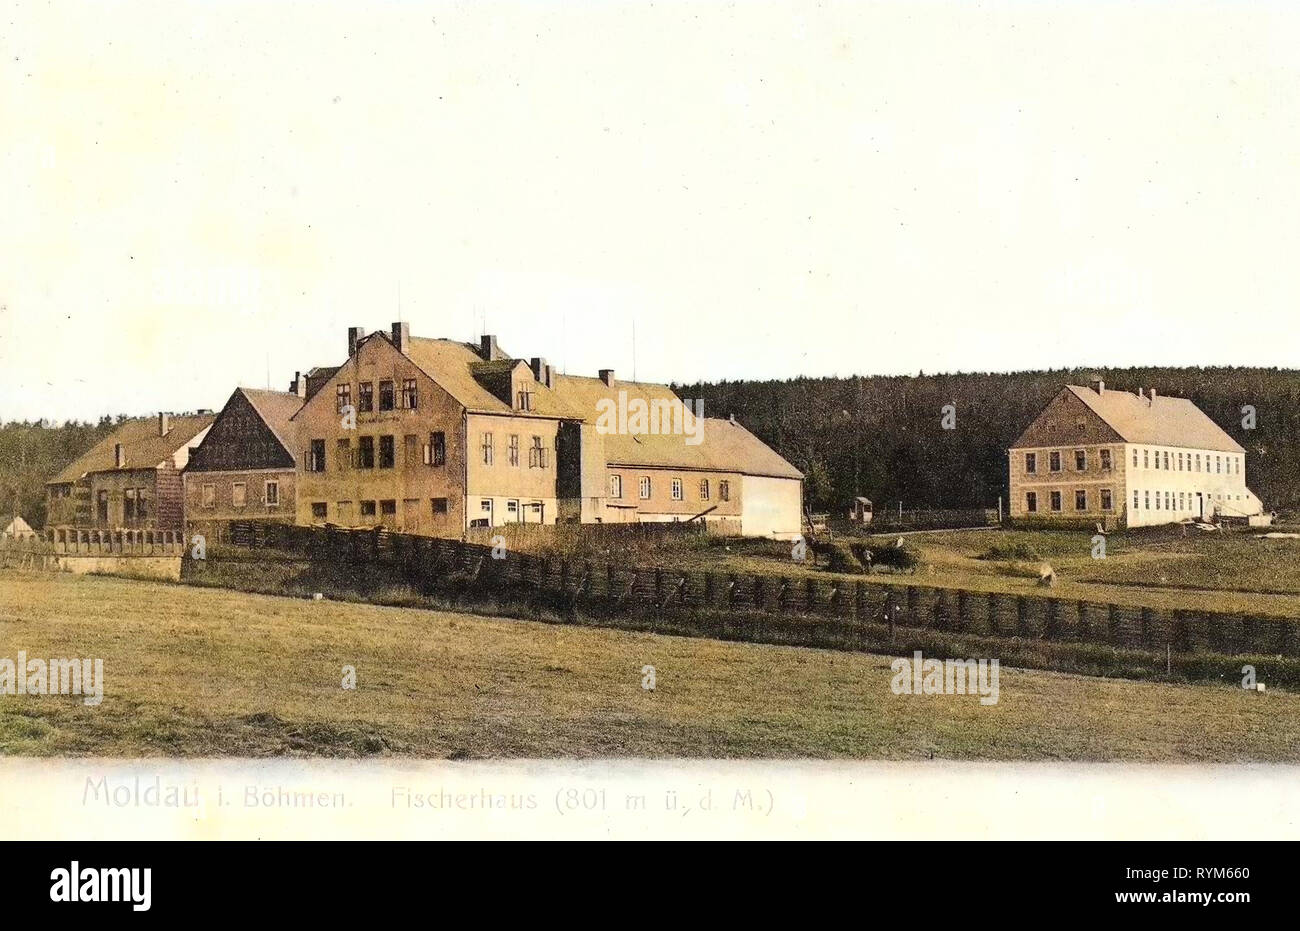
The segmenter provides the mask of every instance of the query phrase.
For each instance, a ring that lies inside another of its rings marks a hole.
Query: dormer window
[[[533,409],[533,392],[525,390],[521,390],[517,392],[516,401],[516,408],[521,411],[531,412]]]

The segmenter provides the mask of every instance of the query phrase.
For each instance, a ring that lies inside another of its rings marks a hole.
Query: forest
[[[1006,494],[1008,448],[1061,387],[1067,384],[1088,385],[1094,377],[1104,379],[1108,390],[1156,389],[1159,394],[1189,398],[1247,450],[1247,483],[1271,511],[1300,507],[1300,370],[1243,367],[1165,368],[1096,368],[1008,373],[968,373],[904,376],[803,377],[782,381],[738,381],[673,385],[683,399],[703,399],[706,416],[736,418],[806,474],[806,501],[813,510],[842,512],[856,494],[871,498],[878,512],[901,501],[908,508],[995,507],[998,497]],[[1243,428],[1245,405],[1254,408],[1254,429]],[[946,405],[953,408],[945,430]]]
[[[684,400],[702,399],[706,416],[734,416],[806,474],[806,501],[813,510],[842,513],[856,494],[872,498],[878,512],[901,501],[906,508],[993,507],[1006,491],[1008,447],[1057,391],[1065,384],[1088,385],[1093,378],[1103,378],[1109,390],[1155,389],[1162,395],[1188,397],[1247,450],[1247,482],[1271,511],[1300,508],[1300,370],[1235,367],[1189,368],[1097,368],[1009,373],[967,373],[903,376],[804,377],[781,381],[729,381],[672,386]],[[0,515],[22,514],[35,528],[43,526],[45,515],[44,482],[127,418],[121,414],[91,423],[8,422],[0,426]],[[1254,408],[1254,428],[1243,428],[1243,406]],[[945,406],[951,408],[945,429]]]

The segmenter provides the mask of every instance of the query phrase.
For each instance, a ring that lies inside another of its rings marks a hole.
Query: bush
[[[828,570],[832,572],[854,574],[864,574],[867,563],[862,562],[856,549],[862,544],[850,544],[843,541],[834,540],[832,541],[812,541],[810,545],[817,556],[826,558]]]
[[[899,571],[915,571],[921,564],[921,558],[919,552],[911,546],[905,545],[900,547],[895,545],[889,545],[872,551],[873,565]]]
[[[983,560],[1039,561],[1043,558],[1029,543],[1022,541],[1013,544],[1001,544],[991,546],[977,558]]]

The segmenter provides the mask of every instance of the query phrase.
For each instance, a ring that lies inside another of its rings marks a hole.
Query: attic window
[[[533,391],[522,390],[517,393],[517,409],[521,411],[527,411],[529,412],[533,410]]]

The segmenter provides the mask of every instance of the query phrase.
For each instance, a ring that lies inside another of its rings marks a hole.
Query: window
[[[352,461],[351,440],[346,438],[336,440],[336,453],[335,457],[336,471],[344,471],[348,468]]]
[[[1138,466],[1138,451],[1135,447],[1133,450],[1133,467],[1135,470]]]
[[[1144,509],[1151,510],[1150,490],[1143,491]]]
[[[416,379],[413,378],[403,379],[402,396],[402,406],[407,409],[414,410],[418,409],[418,391]]]
[[[425,463],[432,466],[444,466],[446,459],[445,433],[440,431],[430,433],[430,441],[425,450]]]
[[[701,479],[699,485],[700,501],[708,501],[710,498],[710,494],[709,479]]]
[[[412,468],[420,464],[420,453],[419,438],[416,434],[404,435],[404,466],[407,468]]]
[[[622,477],[618,474],[610,474],[610,497],[614,499],[621,499],[622,495]]]
[[[1222,456],[1215,456],[1215,463],[1216,467],[1215,470],[1216,474],[1221,474],[1222,470]]]
[[[1079,489],[1075,491],[1075,508],[1079,511],[1087,510],[1087,495],[1086,490]]]
[[[532,438],[532,447],[530,448],[529,463],[530,468],[535,467],[545,469],[547,466],[547,459],[546,450],[543,444],[543,437],[534,435]]]
[[[1179,491],[1178,496],[1178,510],[1181,511],[1185,509],[1184,493]]]
[[[1103,449],[1099,451],[1100,463],[1100,467],[1102,471],[1110,471],[1112,468],[1111,450],[1107,449]]]
[[[490,513],[492,510],[492,501],[489,499],[481,499],[480,504],[480,511]]]
[[[1052,491],[1050,494],[1050,507],[1052,511],[1059,512],[1062,508],[1062,496],[1060,491]]]
[[[274,508],[279,506],[279,488],[278,481],[272,480],[268,480],[265,484],[265,494],[264,492],[265,503],[268,508]]]
[[[1133,492],[1133,506],[1134,510],[1139,509],[1139,491],[1135,489]]]
[[[519,466],[519,437],[516,433],[509,436],[508,449],[508,460],[510,465],[515,467]]]
[[[326,467],[325,446],[325,439],[311,439],[308,457],[307,471],[312,472],[324,472]]]
[[[357,408],[359,412],[371,412],[374,408],[374,399],[373,382],[366,381],[358,384],[358,403]]]
[[[109,511],[109,494],[107,490],[99,490],[96,497],[97,515],[98,522],[102,524],[107,524]]]
[[[1026,492],[1026,509],[1028,513],[1037,513],[1037,494],[1034,492]]]
[[[313,520],[325,520],[327,516],[327,504],[324,502],[313,502],[311,506]]]
[[[683,500],[683,491],[682,480],[679,478],[673,478],[671,481],[671,499],[678,501]]]
[[[336,518],[339,523],[345,525],[351,524],[352,520],[352,501],[340,501],[336,503]]]
[[[431,499],[432,514],[437,515],[444,515],[448,513],[448,499],[444,497]]]
[[[201,493],[202,497],[202,507],[207,508],[211,508],[215,507],[215,484],[203,484]]]
[[[485,431],[482,435],[481,446],[482,460],[485,465],[492,466],[494,457],[493,434]]]
[[[1032,453],[1027,453],[1025,456],[1025,472],[1029,474],[1036,473],[1036,454]]]
[[[358,450],[358,467],[365,469],[374,469],[375,461],[374,437],[370,436],[362,436],[358,438],[359,447]]]
[[[641,499],[649,499],[651,495],[651,478],[642,476],[640,479],[639,484],[639,495]]]
[[[719,496],[720,500],[725,501],[729,501],[729,481],[725,480],[721,480],[718,484]]]
[[[1057,472],[1061,471],[1061,456],[1059,452],[1054,451],[1049,454],[1049,467],[1052,472]]]
[[[380,469],[390,469],[394,467],[395,463],[395,438],[391,435],[384,435],[379,437],[379,460],[378,464]]]
[[[516,404],[519,411],[533,411],[533,392],[524,390],[517,392]]]
[[[1163,467],[1166,471],[1170,469],[1170,456],[1168,451],[1163,452]]]
[[[396,516],[396,499],[380,500],[380,514],[384,517]]]
[[[1087,458],[1085,450],[1075,450],[1074,453],[1075,467],[1076,471],[1085,471],[1087,467]]]
[[[1113,510],[1113,503],[1112,490],[1108,488],[1104,488],[1100,490],[1100,498],[1101,508],[1104,512]]]
[[[1160,510],[1162,501],[1162,493],[1157,490],[1155,497],[1155,510]]]
[[[381,412],[394,410],[395,405],[394,386],[394,382],[390,379],[388,380],[383,380],[379,382],[379,409]]]
[[[363,517],[374,517],[376,514],[376,502],[372,500],[360,502],[360,515]]]
[[[346,407],[351,406],[351,387],[350,383],[342,383],[336,386],[336,411],[342,413]]]
[[[1149,456],[1149,451],[1144,449],[1143,452],[1143,469],[1150,469]]]
[[[517,514],[518,510],[518,502],[515,500],[509,500],[507,503],[507,513],[513,515]]]
[[[1177,457],[1176,467],[1178,471],[1183,471],[1183,452],[1178,452]]]
[[[136,520],[136,490],[133,488],[128,488],[124,490],[124,522],[131,523]]]
[[[244,507],[246,503],[246,484],[242,482],[232,483],[232,507]]]

